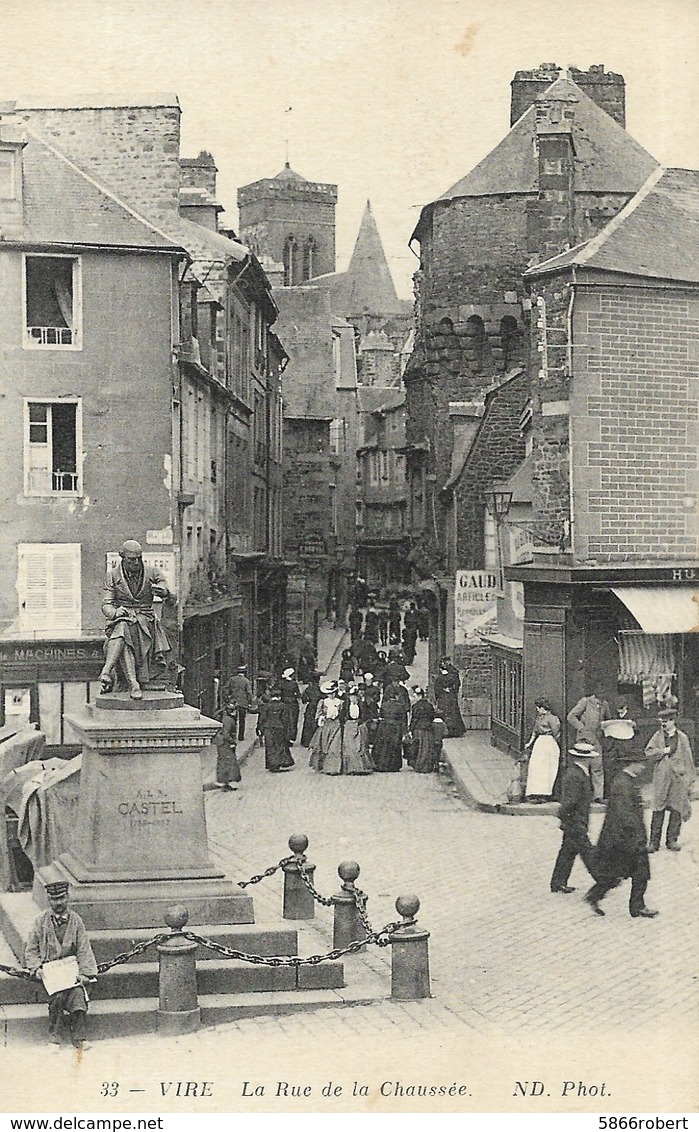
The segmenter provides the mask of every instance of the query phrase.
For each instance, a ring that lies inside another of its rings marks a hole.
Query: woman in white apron
[[[561,729],[560,719],[552,712],[549,702],[544,698],[540,698],[535,701],[536,718],[531,736],[524,750],[531,749],[529,760],[524,794],[527,800],[541,802],[551,800],[554,783],[558,772],[560,756],[559,740]]]

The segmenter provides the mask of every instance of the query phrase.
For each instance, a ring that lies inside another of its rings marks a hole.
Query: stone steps
[[[363,1005],[388,999],[388,990],[370,977],[365,983],[356,985],[353,989],[299,989],[292,991],[270,991],[235,994],[208,994],[200,996],[202,1026],[213,1026],[252,1016],[289,1014],[331,1007]],[[102,1040],[115,1037],[156,1032],[158,999],[147,997],[124,1000],[91,1001],[88,1019],[89,1040]],[[47,1034],[47,1005],[26,1003],[0,1006],[0,1045],[33,1044],[45,1041]]]

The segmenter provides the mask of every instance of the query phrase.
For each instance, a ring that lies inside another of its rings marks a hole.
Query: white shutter
[[[50,562],[50,587],[51,621],[48,628],[56,631],[56,635],[81,631],[80,544],[66,544],[53,547]]]
[[[19,593],[19,613],[20,631],[25,632],[32,632],[44,629],[46,625],[49,605],[48,590],[48,557],[46,545],[19,545],[18,589]]]
[[[21,632],[34,633],[46,636],[70,636],[81,631],[80,544],[21,544],[18,548],[19,627]]]

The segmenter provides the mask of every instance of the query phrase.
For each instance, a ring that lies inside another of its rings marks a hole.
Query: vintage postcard
[[[606,1128],[687,1128],[699,1100],[697,962],[699,634],[699,8],[690,1],[282,0],[151,0],[5,0],[0,18],[0,410],[4,491],[0,496],[0,771],[5,826],[0,841],[0,1106],[4,1114],[45,1114],[58,1129],[89,1114],[145,1128],[225,1114],[506,1114],[506,1121],[585,1114]],[[43,992],[53,963],[71,963],[72,977]]]

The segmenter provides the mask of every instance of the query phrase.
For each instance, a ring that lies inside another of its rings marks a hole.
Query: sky
[[[515,72],[549,62],[586,68],[598,62],[626,77],[628,131],[664,165],[699,167],[699,3],[695,0],[82,0],[3,0],[0,9],[0,100],[33,97],[62,99],[76,94],[107,92],[124,95],[158,91],[177,93],[182,109],[182,156],[194,156],[203,148],[213,153],[219,169],[218,196],[226,211],[224,223],[237,227],[236,191],[239,186],[279,172],[289,151],[290,165],[309,180],[337,183],[337,269],[347,267],[366,200],[370,199],[400,296],[409,297],[417,261],[407,245],[422,207],[441,194],[487,154],[509,129],[510,82]]]

